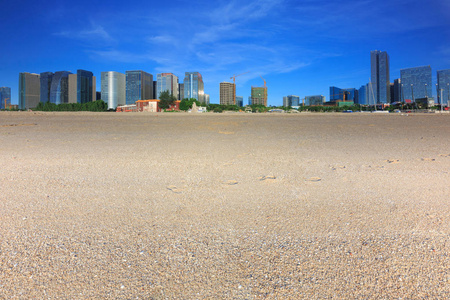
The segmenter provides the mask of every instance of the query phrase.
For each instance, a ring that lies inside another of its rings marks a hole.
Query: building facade
[[[326,100],[325,96],[321,95],[313,95],[311,96],[305,96],[305,101],[307,106],[320,106],[324,104]]]
[[[240,107],[243,107],[244,105],[243,96],[236,96],[236,105]]]
[[[252,105],[260,105],[267,106],[267,98],[268,94],[267,91],[267,87],[253,87],[252,85],[251,90],[251,101]]]
[[[352,101],[355,103],[359,102],[358,101],[358,96],[359,92],[357,89],[353,88],[349,88],[343,89],[336,87],[332,86],[331,88],[330,86],[330,101],[334,102],[337,101]]]
[[[136,70],[132,71],[126,71],[126,105],[134,104],[137,100],[149,99],[153,97],[153,75],[148,73],[141,70]]]
[[[388,52],[375,50],[376,51],[371,51],[371,81],[373,89],[374,97],[377,103],[390,103],[390,66]]]
[[[51,82],[52,82],[53,77],[54,73],[52,72],[44,72],[40,73],[40,102],[45,103],[50,101]]]
[[[40,75],[24,72],[19,74],[19,108],[24,110],[34,108],[39,104],[40,98]]]
[[[155,99],[158,99],[162,92],[167,91],[178,99],[179,95],[178,89],[179,87],[179,82],[178,77],[171,73],[160,73],[162,74],[157,74],[157,98]]]
[[[450,106],[450,69],[446,69],[448,70],[441,70],[437,71],[437,85],[438,103],[446,106]]]
[[[0,87],[0,109],[6,109],[10,107],[11,103],[11,88],[9,87]]]
[[[235,99],[235,95],[236,91],[235,84],[227,82],[221,82],[220,85],[220,104],[223,105],[236,105]]]
[[[204,85],[203,81],[202,76],[199,72],[185,72],[184,85],[184,97],[190,99],[190,98],[194,98],[202,104],[205,104],[204,89]]]
[[[58,105],[64,103],[69,103],[69,75],[73,73],[66,71],[58,71],[53,74],[50,86],[50,97],[49,99],[50,103],[56,104]]]
[[[401,78],[400,77],[401,83],[402,102],[414,101],[419,98],[432,98],[432,72],[430,66],[420,66],[422,67],[417,67],[405,69],[400,70]]]
[[[179,100],[183,100],[185,98],[184,95],[184,85],[183,83],[179,83],[178,86],[178,95],[177,99]]]
[[[284,97],[283,98],[283,106],[286,107],[299,106],[300,104],[300,100],[299,96],[293,95],[289,95]]]
[[[102,100],[108,104],[108,109],[112,109],[116,110],[117,106],[126,104],[126,75],[122,73],[111,71],[107,72],[101,72],[101,92]]]

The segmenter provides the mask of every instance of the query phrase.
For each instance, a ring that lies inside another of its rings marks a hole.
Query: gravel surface
[[[72,113],[0,112],[0,299],[353,299],[450,299],[450,114],[220,114]]]

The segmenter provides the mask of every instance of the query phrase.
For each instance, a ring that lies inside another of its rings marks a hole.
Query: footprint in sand
[[[229,185],[234,185],[238,184],[238,181],[234,180],[227,180],[229,181],[225,181],[224,184]]]
[[[450,157],[450,154],[441,154],[438,156],[443,157]]]
[[[435,159],[433,158],[421,158],[422,161],[435,161]]]
[[[172,186],[168,186],[167,189],[177,194],[179,194],[183,191],[180,189],[179,189],[175,186],[171,185]]]
[[[259,177],[260,182],[261,181],[268,180],[272,180],[276,179],[276,176],[272,175],[264,175],[266,176]]]
[[[343,166],[335,166],[330,168],[334,171],[335,170],[341,169],[345,169],[347,167]]]
[[[385,161],[391,164],[396,164],[401,162],[397,159],[389,159]]]
[[[321,181],[321,178],[320,177],[312,177],[305,180],[308,181],[313,182],[317,182]]]

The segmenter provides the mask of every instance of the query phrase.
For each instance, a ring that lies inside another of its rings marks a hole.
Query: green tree
[[[181,100],[180,105],[180,110],[188,111],[192,107],[195,102],[197,106],[200,106],[200,102],[193,98],[187,99],[189,98],[185,98]]]
[[[166,90],[166,91],[161,92],[160,95],[159,100],[160,98],[159,107],[162,109],[166,109],[170,107],[176,100],[176,97],[174,96]]]

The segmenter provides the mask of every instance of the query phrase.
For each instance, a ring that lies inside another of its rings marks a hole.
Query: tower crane
[[[236,89],[235,78],[242,75],[249,73],[249,71],[247,71],[247,72],[236,75],[234,75],[229,79],[233,79],[234,88],[235,88],[233,96],[233,104],[236,105]]]
[[[261,78],[264,82],[264,88],[267,88],[266,84],[266,80],[263,78],[261,77],[263,76],[260,76]]]

